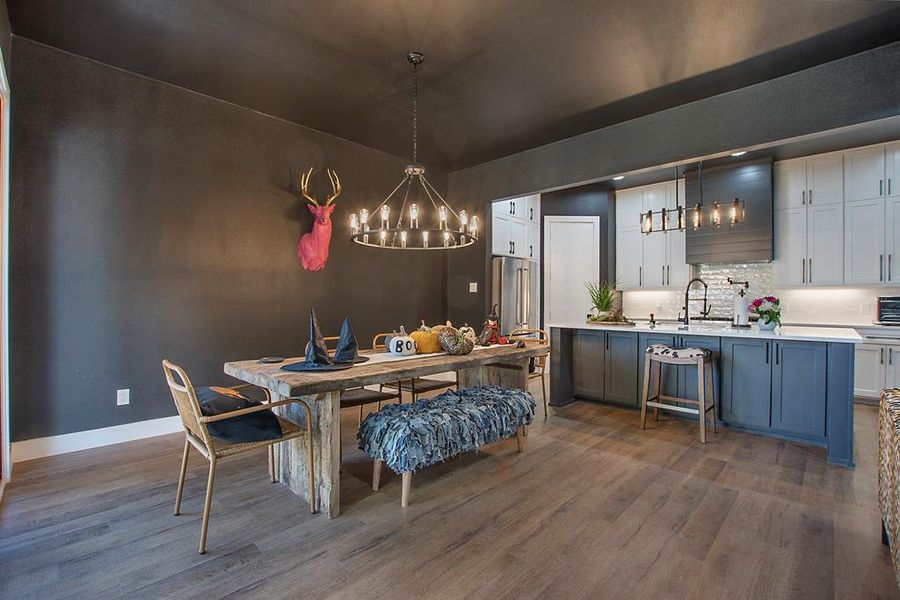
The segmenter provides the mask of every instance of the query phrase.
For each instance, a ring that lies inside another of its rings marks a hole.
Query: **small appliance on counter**
[[[735,281],[728,277],[727,282],[733,286],[738,286],[734,292],[733,303],[732,327],[741,328],[750,328],[750,313],[746,297],[746,291],[749,287],[749,282],[745,281]]]
[[[900,326],[900,296],[879,296],[877,306],[877,319],[874,323],[878,325]]]

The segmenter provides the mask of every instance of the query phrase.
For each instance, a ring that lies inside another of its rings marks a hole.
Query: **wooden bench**
[[[370,415],[363,421],[358,433],[359,447],[374,460],[372,486],[374,491],[379,489],[382,464],[386,463],[395,472],[402,476],[401,506],[408,507],[412,474],[416,471],[502,439],[516,436],[519,453],[526,449],[525,427],[533,422],[536,404],[533,397],[527,391],[493,386],[481,386],[448,391],[432,399],[421,400],[415,404],[389,405]]]

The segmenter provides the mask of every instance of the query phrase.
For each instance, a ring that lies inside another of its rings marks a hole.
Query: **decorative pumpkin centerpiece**
[[[438,335],[443,331],[447,329],[454,329],[451,321],[447,320],[444,325],[437,325],[431,328],[431,331],[437,335]]]
[[[388,350],[391,355],[398,356],[407,356],[416,354],[416,341],[406,333],[405,328],[401,326],[399,335],[391,337],[388,346]]]
[[[459,330],[467,339],[470,339],[473,344],[477,344],[478,337],[474,329],[467,324],[469,323],[465,323]]]
[[[445,327],[438,336],[439,338],[441,347],[447,352],[452,355],[464,355],[472,352],[474,348],[474,342],[471,338],[467,337],[465,333],[452,327]]]
[[[422,354],[438,353],[442,351],[441,345],[438,337],[438,333],[434,332],[434,328],[428,327],[423,320],[418,330],[409,335],[415,343],[417,353]]]

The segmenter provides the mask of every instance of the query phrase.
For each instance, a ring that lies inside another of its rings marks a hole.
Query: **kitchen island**
[[[845,328],[785,326],[774,332],[759,331],[756,327],[742,329],[720,324],[637,324],[631,327],[598,323],[561,322],[549,324],[552,351],[550,371],[551,405],[562,406],[580,398],[639,409],[643,377],[644,350],[651,344],[706,348],[712,353],[715,368],[714,385],[717,405],[716,419],[724,425],[759,434],[814,444],[827,447],[827,461],[853,467],[853,421],[854,345],[864,341],[854,329]],[[662,365],[662,392],[669,395],[697,399],[696,369],[690,366]]]

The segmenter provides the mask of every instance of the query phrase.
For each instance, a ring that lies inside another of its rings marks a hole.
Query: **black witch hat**
[[[369,358],[359,354],[358,349],[359,349],[357,340],[351,326],[349,317],[345,317],[341,329],[336,351],[333,360],[337,363],[358,363],[367,361]]]
[[[314,310],[310,308],[309,323],[309,341],[306,346],[305,361],[293,363],[283,366],[281,370],[294,371],[325,371],[346,369],[352,366],[352,363],[334,363],[329,355],[325,342],[320,330],[316,314]]]

